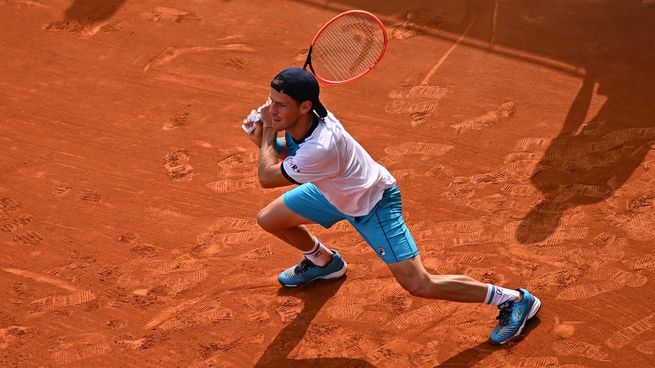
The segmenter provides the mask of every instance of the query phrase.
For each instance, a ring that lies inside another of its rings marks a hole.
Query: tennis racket
[[[350,10],[337,15],[323,25],[312,40],[303,68],[310,70],[321,84],[331,85],[347,83],[356,80],[371,71],[381,61],[387,46],[387,33],[382,22],[372,13],[361,10]],[[241,126],[248,135],[253,131],[255,124]],[[260,119],[258,112],[249,115],[249,120],[254,123]]]
[[[325,84],[341,84],[353,81],[368,73],[381,61],[387,46],[387,33],[381,21],[374,14],[361,10],[351,10],[339,14],[323,25],[314,38],[309,48],[307,57],[303,69],[309,67],[310,71],[314,74],[319,82]]]

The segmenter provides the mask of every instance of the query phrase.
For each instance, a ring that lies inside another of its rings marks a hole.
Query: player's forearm
[[[273,129],[265,126],[262,133],[262,140],[259,152],[258,167],[258,177],[262,187],[273,187],[273,180],[276,176],[277,170],[278,154],[276,150],[276,142],[277,132]]]

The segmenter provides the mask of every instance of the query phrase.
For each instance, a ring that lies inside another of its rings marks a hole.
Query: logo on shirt
[[[292,159],[290,162],[290,166],[293,171],[297,173],[300,173],[301,171],[297,164],[294,163]]]
[[[385,256],[386,254],[385,250],[383,250],[385,249],[381,247],[377,249],[378,253],[382,256]]]

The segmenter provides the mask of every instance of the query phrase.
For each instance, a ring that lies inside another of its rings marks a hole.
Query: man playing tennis
[[[286,287],[296,287],[320,279],[333,279],[345,275],[347,265],[340,253],[325,246],[302,225],[316,222],[327,229],[339,221],[346,220],[350,222],[388,267],[401,286],[414,296],[459,302],[492,304],[500,307],[499,322],[491,334],[490,341],[500,344],[519,334],[527,321],[537,313],[541,305],[540,300],[525,289],[514,290],[480,282],[464,275],[433,275],[425,271],[416,245],[403,219],[401,196],[394,177],[381,165],[374,161],[364,149],[344,128],[334,115],[326,110],[319,100],[319,84],[312,74],[302,68],[288,68],[283,70],[272,80],[269,100],[260,109],[261,121],[253,123],[246,119],[244,125],[256,124],[250,139],[259,146],[258,173],[260,184],[266,188],[299,184],[261,210],[257,218],[259,225],[265,230],[301,251],[305,255],[299,263],[281,272],[277,280]],[[276,138],[279,131],[285,131],[285,141]],[[284,157],[281,163],[278,155]]]

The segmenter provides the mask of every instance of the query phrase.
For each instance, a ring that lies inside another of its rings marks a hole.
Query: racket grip
[[[255,127],[254,125],[250,127],[248,127],[244,124],[242,124],[242,128],[246,134],[250,135],[254,131]]]
[[[252,133],[256,127],[254,123],[261,120],[261,115],[258,113],[253,113],[249,115],[248,120],[253,124],[249,127],[244,124],[242,124],[242,128],[246,134],[252,134]]]

